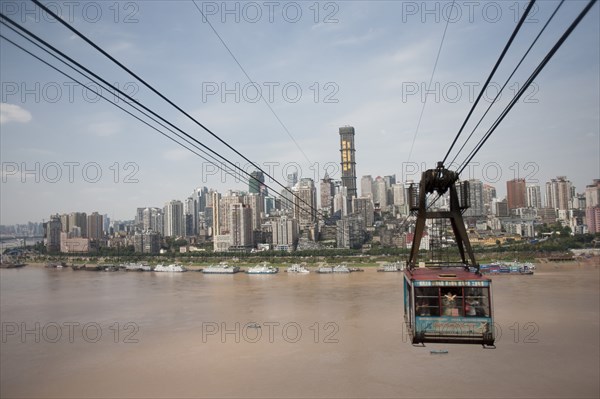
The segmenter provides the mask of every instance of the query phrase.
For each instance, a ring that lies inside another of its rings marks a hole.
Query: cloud
[[[31,113],[25,109],[17,105],[13,104],[4,103],[0,103],[0,124],[3,124],[11,122],[23,123],[27,123],[31,121],[32,117]]]
[[[188,159],[192,154],[190,151],[182,148],[176,148],[167,151],[163,153],[163,158],[167,160],[174,161],[182,161]]]
[[[132,43],[127,41],[118,41],[108,46],[108,52],[112,53],[119,52],[124,52],[129,51],[134,47]]]
[[[343,39],[338,40],[333,43],[334,46],[348,46],[361,45],[365,43],[369,42],[375,39],[380,36],[382,30],[375,30],[371,28],[365,33],[360,35],[347,36]]]
[[[105,137],[112,136],[118,133],[121,129],[119,124],[110,121],[101,122],[95,123],[89,125],[88,130],[94,135],[101,137]]]

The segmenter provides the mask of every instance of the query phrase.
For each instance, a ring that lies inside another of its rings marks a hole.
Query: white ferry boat
[[[245,272],[248,274],[273,274],[278,273],[279,269],[277,267],[273,267],[263,263],[264,264],[258,265],[250,268]]]
[[[289,267],[288,267],[286,271],[289,273],[293,273],[306,274],[311,272],[307,269],[307,268],[302,265],[298,264],[294,264]]]
[[[203,269],[201,273],[208,274],[233,274],[239,272],[240,270],[239,266],[231,266],[227,264],[223,264],[216,265],[212,265]]]
[[[329,273],[350,273],[351,271],[345,264],[341,264],[334,267],[330,266],[323,266],[318,269],[317,272],[326,274]]]
[[[188,270],[184,267],[185,266],[175,264],[171,264],[167,266],[165,266],[161,264],[158,264],[153,270],[153,271],[158,272],[184,272]]]
[[[126,271],[150,271],[153,269],[148,265],[132,263],[130,263],[123,266]]]
[[[404,270],[405,265],[404,262],[400,262],[399,261],[391,263],[386,263],[377,269],[378,272],[398,272]]]

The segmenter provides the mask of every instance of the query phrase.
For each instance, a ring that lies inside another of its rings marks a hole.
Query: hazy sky
[[[526,5],[524,1],[488,2],[456,1],[412,154],[410,148],[452,2],[348,1],[326,2],[195,2],[256,85],[252,85],[192,1],[72,2],[47,2],[69,22],[244,154],[283,182],[285,173],[300,169],[302,177],[322,178],[326,169],[332,177],[339,178],[339,126],[355,126],[357,176],[396,174],[398,180],[420,178],[416,170],[432,167],[443,158]],[[117,219],[133,219],[136,206],[162,206],[170,199],[184,199],[197,187],[245,189],[248,185],[218,172],[209,164],[5,41],[0,42],[2,190],[0,224],[47,220],[51,213],[79,211],[106,213]],[[500,195],[505,193],[506,181],[518,176],[541,185],[557,175],[566,175],[580,192],[600,175],[599,108],[600,33],[597,3],[474,159],[471,171],[461,178],[475,177],[496,186]],[[230,157],[250,172],[253,168],[62,26],[29,2],[1,1],[2,12],[62,50],[223,155]],[[460,163],[547,52],[587,2],[567,0],[458,159]],[[465,138],[559,2],[541,1],[522,29],[462,137]],[[1,33],[47,59],[51,58],[2,25]],[[296,143],[257,94],[257,86]]]

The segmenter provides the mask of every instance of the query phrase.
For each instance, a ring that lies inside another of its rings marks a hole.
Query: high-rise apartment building
[[[541,190],[539,185],[527,185],[526,190],[526,206],[531,208],[540,209],[542,208]]]
[[[63,214],[61,215],[60,216],[61,226],[62,232],[69,233],[70,230],[69,225],[69,215],[67,214]]]
[[[388,204],[388,196],[387,189],[388,187],[385,179],[379,176],[375,180],[373,184],[373,199],[374,203],[379,204],[380,209],[386,208]]]
[[[588,228],[588,232],[593,234],[600,233],[600,179],[594,179],[592,184],[586,186],[585,192],[586,216],[586,224]]]
[[[251,211],[252,230],[255,231],[260,230],[260,229],[265,211],[264,207],[265,203],[265,199],[263,195],[258,193],[251,193],[243,198],[244,203],[250,207]]]
[[[287,185],[288,187],[292,187],[296,185],[298,182],[298,173],[296,172],[291,173],[287,174]]]
[[[60,215],[56,214],[51,216],[49,221],[46,224],[46,248],[48,253],[55,253],[60,252],[61,232],[62,228]]]
[[[353,213],[361,216],[364,223],[364,227],[369,227],[373,226],[374,222],[374,208],[373,201],[371,197],[360,197],[352,199],[352,203]]]
[[[403,183],[397,183],[392,186],[393,200],[393,204],[396,206],[402,206],[406,204],[406,191]]]
[[[307,228],[315,223],[317,218],[316,209],[317,205],[316,198],[316,190],[313,179],[303,177],[293,189],[295,195],[293,199],[294,203],[294,216],[298,221],[301,229]]]
[[[148,207],[149,208],[144,208],[142,215],[142,231],[152,231],[156,232],[160,234],[164,234],[163,225],[163,210],[159,208],[153,207],[152,208]]]
[[[136,213],[134,219],[134,227],[139,230],[143,229],[142,228],[143,212],[145,208],[141,207],[139,207],[136,209]]]
[[[334,196],[334,214],[337,217],[342,217],[348,215],[350,212],[351,206],[351,202],[349,206],[348,202],[347,187],[344,187],[340,182],[336,182],[335,188],[336,192]]]
[[[196,214],[196,201],[192,193],[192,196],[188,197],[183,203],[184,208],[183,212],[184,216],[184,226],[185,236],[189,237],[197,235],[197,224],[198,218]]]
[[[99,240],[103,238],[103,216],[97,212],[93,212],[93,213],[87,216],[87,238],[94,240]]]
[[[363,242],[363,223],[362,216],[356,214],[352,215],[346,216],[337,221],[337,248],[351,248],[355,249],[361,247]]]
[[[230,230],[229,234],[231,242],[230,243],[230,247],[234,247],[234,249],[248,249],[252,247],[253,243],[252,214],[251,207],[242,203],[231,203],[229,210],[229,225]]]
[[[480,217],[485,215],[485,206],[483,192],[483,184],[480,180],[476,179],[469,179],[469,187],[470,207],[464,211],[464,216],[469,217]]]
[[[507,181],[507,203],[509,210],[512,209],[522,208],[526,206],[526,184],[525,179],[521,178],[517,178],[509,181]]]
[[[153,254],[158,254],[160,250],[160,236],[158,232],[152,231],[145,231],[143,232],[138,232],[134,235],[133,239],[134,243],[134,250],[136,253]]]
[[[371,175],[366,175],[361,177],[361,196],[364,197],[369,197],[373,198],[373,179]]]
[[[546,207],[565,211],[569,209],[569,203],[572,197],[572,183],[564,176],[559,176],[546,183]]]
[[[211,220],[209,226],[212,227],[212,234],[215,236],[220,234],[220,204],[221,194],[214,190],[210,192],[209,199],[210,200],[207,204],[207,208],[210,207],[211,209]]]
[[[297,221],[295,219],[284,216],[283,217],[275,219],[271,221],[272,233],[273,248],[277,250],[283,250],[292,251],[297,242],[299,230]]]
[[[496,191],[495,187],[484,183],[482,191],[483,195],[484,211],[486,215],[491,215],[496,213],[495,208]]]
[[[229,234],[230,230],[230,220],[229,213],[231,208],[230,205],[237,203],[243,203],[243,196],[238,192],[232,191],[228,191],[227,194],[222,196],[218,202],[218,214],[217,218],[219,223],[220,234]]]
[[[333,198],[335,194],[334,185],[332,180],[326,172],[325,175],[320,184],[320,206],[321,212],[329,216],[333,215]]]
[[[87,214],[84,212],[74,212],[69,214],[69,231],[68,233],[85,238],[87,237]]]
[[[183,207],[183,203],[178,200],[171,200],[165,204],[163,209],[164,221],[163,230],[164,228],[164,235],[170,237],[180,237],[185,236],[185,228]]]

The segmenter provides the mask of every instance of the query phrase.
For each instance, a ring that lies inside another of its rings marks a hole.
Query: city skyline
[[[303,18],[293,23],[278,15],[272,23],[264,19],[256,23],[208,12],[206,16],[252,79],[262,84],[275,81],[277,88],[301,86],[303,95],[296,103],[277,89],[270,105],[289,131],[289,136],[262,101],[248,102],[247,79],[192,3],[137,3],[137,10],[120,13],[116,23],[107,7],[101,19],[92,23],[79,13],[72,16],[74,25],[168,95],[261,167],[275,170],[274,176],[283,183],[294,168],[300,168],[299,178],[312,178],[317,184],[327,172],[332,179],[340,180],[338,128],[347,124],[355,127],[356,177],[394,175],[402,182],[407,175],[417,182],[423,169],[431,168],[441,159],[472,103],[469,93],[481,86],[515,24],[514,10],[502,4],[502,17],[493,22],[479,12],[471,19],[463,8],[462,18],[450,24],[413,152],[409,151],[422,105],[424,86],[428,81],[446,20],[418,10],[415,14],[400,3],[335,2],[337,9],[320,9],[317,23],[308,4],[303,4]],[[132,210],[141,204],[161,205],[174,198],[184,201],[194,187],[205,186],[219,189],[248,187],[247,180],[238,182],[100,100],[79,87],[70,92],[71,82],[2,40],[1,47],[2,91],[1,126],[2,186],[0,215],[2,224],[23,223],[76,209],[101,210],[113,219],[129,220]],[[536,80],[536,86],[520,101],[463,175],[463,179],[477,178],[496,187],[499,196],[505,195],[504,181],[525,176],[528,184],[542,184],[565,174],[580,192],[598,175],[599,126],[598,115],[598,12],[590,12]],[[79,59],[84,60],[137,99],[147,101],[211,147],[223,151],[216,141],[185,123],[168,108],[158,102],[134,79],[114,69],[58,24],[33,15],[24,25]],[[572,16],[580,10],[584,2],[566,2],[525,69],[530,70]],[[533,20],[525,25],[515,51],[507,55],[508,66],[515,63],[530,38],[537,32],[557,2],[544,2]],[[510,93],[525,80],[526,72],[518,73]],[[501,68],[497,83],[506,77],[509,68]],[[157,22],[172,29],[153,32]],[[20,9],[10,16],[22,23]],[[133,11],[136,22],[122,20]],[[469,56],[471,47],[478,48],[478,57]],[[249,172],[255,169],[235,158]],[[158,59],[153,55],[158,51],[167,56]],[[235,91],[227,96],[222,89]],[[440,3],[440,9],[451,3]]]
[[[571,183],[567,176],[557,176],[546,182],[537,184],[527,184],[523,200],[523,208],[567,210],[570,206],[571,200],[578,196],[586,197],[588,187],[595,186],[600,179],[593,179],[580,190]],[[133,222],[156,226],[156,222],[150,222],[151,216],[136,212],[157,210],[160,214],[166,217],[165,210],[177,203],[182,220],[185,224],[185,198],[168,200],[162,204],[148,204],[132,209],[128,218],[114,218],[109,214],[102,210],[90,208],[62,211],[54,211],[41,220],[31,220],[15,223],[2,223],[1,226],[20,226],[50,221],[55,214],[69,216],[67,225],[79,215],[87,216],[98,215],[107,218],[112,222]],[[288,206],[292,216],[313,217],[317,219],[326,215],[325,213],[317,214],[323,210],[322,201],[324,197],[320,195],[323,186],[314,181],[308,182],[312,178],[302,178],[292,187],[294,194],[299,197],[292,197],[291,201]],[[489,185],[478,179],[468,179],[470,186],[471,207],[467,209],[465,216],[480,216],[490,212],[484,211],[485,205],[491,201],[492,197],[486,199],[485,188],[494,190],[493,198],[497,201],[506,201],[508,211],[522,206],[511,206],[507,195],[496,195],[497,187]],[[223,191],[219,191],[211,187],[202,186],[192,189],[204,192],[208,195],[218,195],[219,203],[223,195],[227,195],[226,207],[233,203],[245,203],[245,199],[257,194],[247,190],[230,188]],[[388,195],[385,206],[395,206],[401,203],[407,203],[406,191],[408,186],[413,181],[395,182],[390,185],[384,185]],[[548,196],[550,186],[562,181],[569,184],[569,193],[559,205],[553,208],[557,200]],[[308,197],[301,195],[299,189],[310,183],[312,192]],[[381,201],[373,194],[365,196],[362,192],[354,199],[362,199],[369,197],[376,202]],[[185,226],[177,226],[178,235],[184,236],[186,230]],[[86,238],[89,230],[84,219],[84,226],[81,235]],[[263,196],[263,200],[270,198],[280,200],[280,196],[274,194]],[[341,180],[331,180],[331,186],[336,183],[343,187]],[[513,182],[514,179],[503,182],[505,186]],[[396,192],[395,187],[404,187],[404,190]],[[265,212],[264,203],[260,207],[261,212]],[[372,177],[369,175],[361,176],[361,178]],[[590,202],[596,205],[597,199]],[[287,201],[281,199],[282,205]],[[333,195],[329,198],[333,203]],[[483,204],[474,201],[481,201],[483,199]],[[224,221],[225,225],[228,226],[228,221]],[[383,183],[384,178],[379,177]],[[386,175],[390,178],[395,176]],[[569,194],[574,194],[572,198]],[[256,227],[256,223],[252,224]]]

